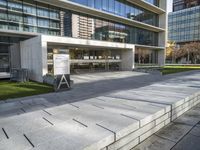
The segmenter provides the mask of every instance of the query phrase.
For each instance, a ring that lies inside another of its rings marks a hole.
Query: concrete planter
[[[43,77],[43,83],[46,83],[51,85],[54,86],[54,85],[56,81],[56,80],[55,76],[48,74],[44,76]]]

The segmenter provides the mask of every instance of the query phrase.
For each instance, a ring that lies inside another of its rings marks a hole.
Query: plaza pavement
[[[17,150],[61,150],[98,149],[130,149],[143,141],[147,143],[135,148],[140,149],[145,149],[145,146],[148,146],[148,137],[152,135],[157,137],[153,139],[159,138],[155,134],[160,129],[166,126],[172,121],[176,121],[179,116],[199,102],[200,84],[200,71],[193,71],[174,75],[162,76],[159,74],[150,74],[135,72],[118,72],[86,74],[81,76],[71,76],[76,83],[70,91],[55,93],[41,95],[12,100],[2,101],[0,105],[0,150],[8,150],[12,149]],[[175,143],[180,141],[185,134],[189,132],[191,128],[198,127],[197,121],[188,128],[180,128],[181,133],[178,133],[179,137],[176,141],[169,139],[171,145],[181,145]]]

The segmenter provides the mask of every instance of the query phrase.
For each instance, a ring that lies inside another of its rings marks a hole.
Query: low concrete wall
[[[139,129],[133,132],[131,132],[125,136],[117,140],[113,143],[109,145],[102,149],[100,150],[127,150],[131,149],[149,137],[159,130],[164,127],[172,121],[174,120],[193,107],[199,103],[200,103],[200,92],[199,92],[190,96],[171,105],[166,106],[164,112],[158,112],[155,114],[154,114],[148,118],[144,118],[149,122],[145,124],[145,122],[144,120],[140,120],[140,125]]]

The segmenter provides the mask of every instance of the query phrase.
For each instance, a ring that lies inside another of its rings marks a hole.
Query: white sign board
[[[70,65],[69,58],[69,54],[55,54],[53,55],[54,67],[54,75],[70,74]]]

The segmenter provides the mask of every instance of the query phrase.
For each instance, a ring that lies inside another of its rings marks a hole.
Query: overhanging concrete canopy
[[[153,46],[143,45],[135,44],[135,48],[142,48],[146,49],[159,50],[165,50],[165,47],[161,47]]]
[[[13,31],[15,30],[12,31],[8,30],[4,30],[0,29],[0,35],[3,36],[19,37],[25,38],[30,37],[34,37],[42,34],[39,33],[30,32],[20,31]]]
[[[136,5],[146,9],[157,14],[161,14],[165,13],[165,10],[162,9],[147,2],[143,0],[126,0]]]
[[[129,19],[112,14],[105,12],[101,11],[88,7],[72,2],[71,2],[67,0],[56,0],[58,1],[52,0],[35,0],[42,3],[45,3],[50,4],[55,6],[65,8],[63,9],[68,9],[74,11],[76,11],[88,14],[90,15],[91,14],[94,16],[110,20],[115,21],[128,25],[136,27],[141,28],[152,31],[157,32],[164,32],[165,30],[165,29],[158,27],[150,25],[137,21]]]
[[[101,48],[119,49],[126,49],[128,50],[136,48],[134,44],[120,43],[115,42],[111,42],[96,40],[81,39],[77,38],[65,37],[58,37],[46,35],[42,35],[41,38],[43,42],[46,42],[51,45],[64,45],[80,47]]]

